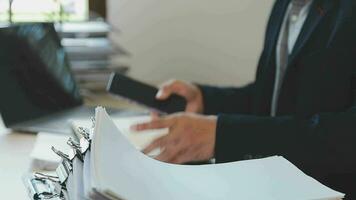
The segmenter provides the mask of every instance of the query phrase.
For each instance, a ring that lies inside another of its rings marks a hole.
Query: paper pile
[[[132,145],[112,121],[103,108],[96,108],[96,121],[90,154],[85,158],[83,171],[84,185],[83,194],[94,199],[116,199],[151,200],[162,199],[179,200],[184,199],[201,200],[229,199],[272,200],[342,199],[344,195],[325,186],[306,175],[283,157],[277,156],[262,159],[210,165],[190,166],[168,164],[153,159],[143,154]]]

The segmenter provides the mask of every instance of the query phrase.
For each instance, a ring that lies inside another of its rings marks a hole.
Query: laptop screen
[[[8,27],[0,28],[0,110],[4,123],[8,127],[14,124],[39,118],[81,105],[82,101],[79,91],[74,78],[71,72],[69,62],[61,43],[52,23],[32,23],[30,24],[21,24]]]

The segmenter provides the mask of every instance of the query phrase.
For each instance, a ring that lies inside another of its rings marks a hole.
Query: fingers
[[[174,141],[173,137],[169,135],[158,138],[154,141],[143,150],[144,155],[145,154],[149,154],[152,151],[158,148],[160,148],[162,151],[159,155],[154,158],[165,162],[172,160],[178,153],[180,148],[179,149],[178,143]]]
[[[159,138],[154,141],[143,150],[143,153],[148,154],[154,150],[158,148],[162,149],[161,150],[161,152],[157,157],[156,155],[155,159],[165,162],[170,162],[174,160],[174,159],[179,153],[182,149],[184,149],[182,145],[181,146],[180,138],[175,135],[173,129],[172,133],[169,134],[165,136]]]
[[[192,148],[194,147],[189,147],[179,152],[172,160],[168,161],[169,162],[175,164],[182,164],[194,161],[204,161],[209,159],[211,158],[206,158],[206,155],[201,151],[202,149],[198,147]]]
[[[154,116],[150,122],[149,122],[138,124],[132,126],[131,129],[135,131],[142,131],[146,130],[155,129],[169,128],[173,123],[173,118],[168,117],[164,117],[160,118],[156,116],[155,117]]]
[[[195,159],[191,156],[195,155],[191,148],[187,147],[178,147],[172,145],[166,148],[165,148],[163,152],[154,159],[156,159],[161,161],[164,162],[175,164],[181,164],[189,162]]]
[[[155,120],[159,119],[160,115],[159,113],[155,112],[151,112],[150,115],[151,116],[151,120]]]
[[[163,154],[163,152],[164,152],[168,153],[165,151],[171,152],[175,150],[171,148],[173,148],[177,149],[178,142],[176,141],[179,141],[173,138],[175,137],[171,135],[173,134],[170,134],[163,136],[155,140],[143,150],[143,153],[147,154],[154,150],[154,149],[161,148],[163,151],[160,153]]]
[[[162,136],[164,137],[161,137],[152,142],[151,144],[146,147],[143,151],[144,154],[148,154],[155,149],[159,148],[163,148],[165,142],[167,138],[167,136]]]
[[[204,145],[200,144],[192,145],[194,144],[184,143],[179,136],[174,134],[171,134],[160,138],[147,147],[144,151],[145,155],[158,148],[159,148],[163,151],[159,155],[154,158],[163,162],[171,163],[176,164],[182,164],[193,161],[198,161],[207,160],[212,157],[203,149],[205,149]]]
[[[167,145],[160,154],[156,157],[154,158],[163,162],[171,162],[176,156],[179,152],[178,148],[175,147],[170,145],[169,146]]]
[[[191,161],[206,160],[214,156],[215,138],[215,134],[217,118],[215,116],[203,117],[195,114],[181,113],[170,115],[160,118],[153,119],[151,122],[140,124],[136,126],[136,130],[141,130],[163,128],[169,128],[169,133],[166,135],[154,141],[142,151],[147,155],[158,148],[161,149],[161,153],[157,156],[155,158],[160,161],[179,164]]]
[[[168,99],[168,98],[172,93],[171,89],[169,88],[160,88],[157,94],[156,95],[156,99],[160,100],[164,100]]]
[[[167,99],[174,93],[185,96],[182,93],[182,85],[181,81],[173,80],[166,82],[160,88],[157,94],[156,93],[156,98],[159,100],[165,100]]]
[[[191,161],[190,154],[186,152],[189,152],[187,151],[183,151],[181,152],[170,161],[170,163],[177,164],[181,164],[186,163],[190,161]]]

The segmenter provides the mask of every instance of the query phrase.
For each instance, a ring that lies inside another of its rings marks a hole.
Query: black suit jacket
[[[218,120],[215,153],[217,162],[224,162],[275,155],[283,156],[292,162],[308,174],[316,178],[323,183],[350,195],[356,188],[356,77],[355,22],[353,13],[354,0],[315,0],[294,48],[289,60],[287,71],[281,89],[276,117],[270,117],[272,95],[275,77],[276,59],[276,43],[284,16],[290,0],[277,0],[273,8],[267,27],[264,48],[259,62],[255,82],[241,88],[222,88],[206,86],[201,86],[203,94],[206,114],[218,114]]]

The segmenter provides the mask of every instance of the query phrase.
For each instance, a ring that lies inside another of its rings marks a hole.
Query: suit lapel
[[[268,54],[267,58],[270,59],[276,59],[271,57],[276,50],[276,46],[278,38],[282,24],[284,20],[284,17],[286,13],[290,0],[280,0],[277,4],[278,7],[276,9],[274,14],[273,12],[273,17],[271,20],[273,24],[271,24],[271,34],[266,36],[270,38],[270,39],[267,40],[271,42],[269,42],[267,48],[265,49],[268,49]]]
[[[288,64],[291,65],[299,54],[310,38],[312,34],[318,25],[322,20],[327,13],[331,9],[332,5],[332,4],[331,0],[315,0],[311,6],[311,7],[310,11],[296,42],[291,55],[290,56]]]

